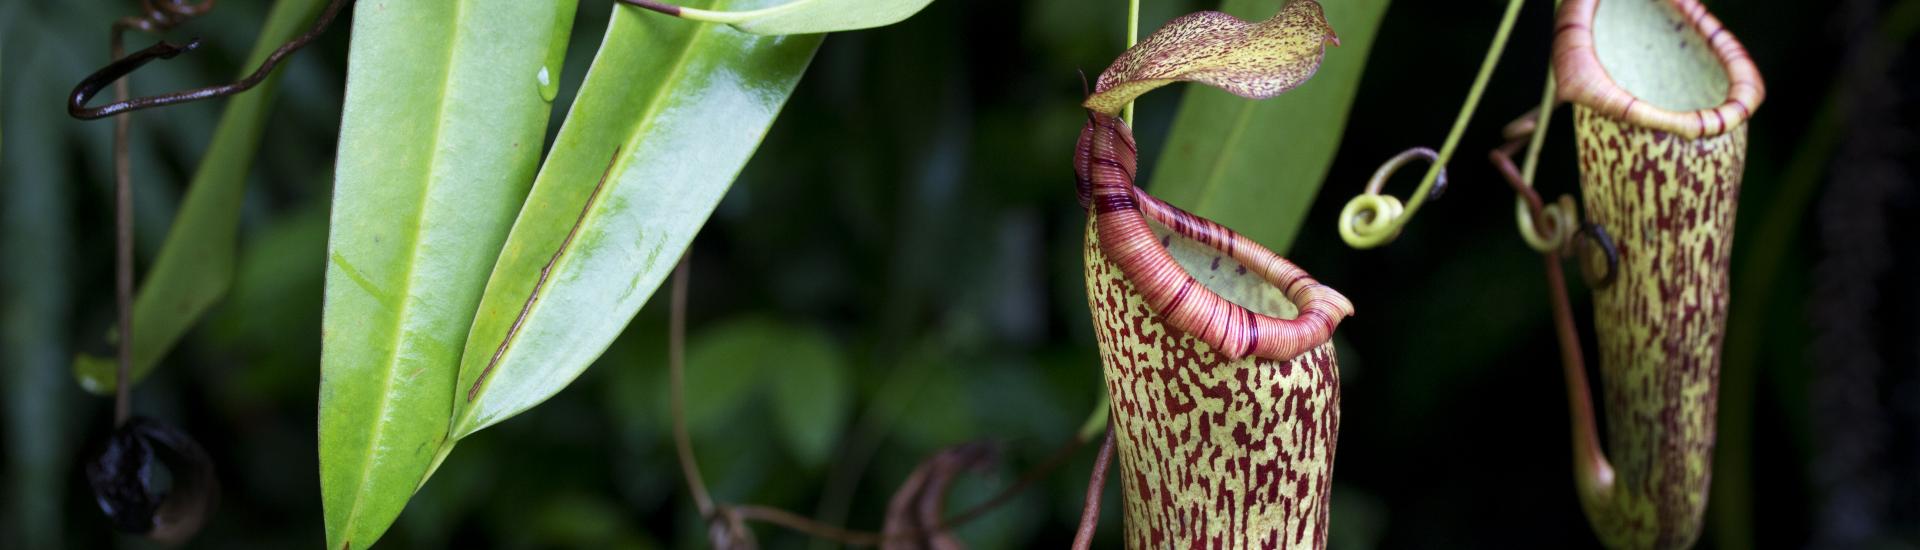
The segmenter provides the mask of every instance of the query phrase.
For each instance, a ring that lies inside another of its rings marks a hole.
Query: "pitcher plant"
[[[1121,56],[1101,77],[1084,105],[1090,110],[1074,153],[1079,199],[1089,216],[1085,234],[1085,276],[1112,410],[1113,428],[1124,493],[1125,537],[1130,548],[1206,545],[1214,547],[1322,547],[1325,543],[1333,461],[1339,422],[1339,386],[1332,331],[1354,309],[1346,298],[1263,246],[1224,227],[1166,203],[1135,186],[1137,149],[1128,124],[1117,116],[1135,96],[1173,81],[1200,81],[1249,98],[1273,97],[1302,83],[1317,70],[1327,42],[1337,43],[1316,2],[1295,0],[1266,22],[1250,23],[1219,12],[1200,12],[1176,19]]]
[[[1707,499],[1715,433],[1716,400],[1729,291],[1728,278],[1736,208],[1747,148],[1747,120],[1765,97],[1760,75],[1741,44],[1696,0],[1566,0],[1558,12],[1553,57],[1560,99],[1571,102],[1587,223],[1611,236],[1613,270],[1592,284],[1603,402],[1609,428],[1606,455],[1588,446],[1577,455],[1580,499],[1597,533],[1610,547],[1683,548],[1696,540]],[[1575,429],[1593,434],[1592,412],[1585,412],[1586,425]]]
[[[1489,156],[1516,193],[1517,222],[1524,241],[1543,255],[1570,402],[1577,495],[1600,541],[1615,548],[1672,548],[1689,546],[1697,539],[1711,476],[1718,376],[1728,297],[1728,262],[1732,247],[1735,208],[1746,154],[1746,122],[1764,98],[1764,84],[1742,45],[1697,0],[1563,0],[1556,11],[1551,76],[1538,108],[1504,129],[1508,141]],[[1407,203],[1379,194],[1381,179],[1405,162],[1405,154],[1385,164],[1364,193],[1350,201],[1338,220],[1343,238],[1357,249],[1390,243],[1421,205],[1445,185],[1442,168],[1452,154],[1488,82],[1522,5],[1512,0],[1478,77],[1433,167]],[[1551,113],[1558,102],[1572,103],[1585,218],[1580,220],[1571,196],[1548,203],[1533,188],[1533,174]],[[1610,435],[1602,451],[1580,344],[1560,264],[1562,255],[1576,255],[1594,295],[1602,390]],[[1516,166],[1513,156],[1525,148],[1525,167]]]

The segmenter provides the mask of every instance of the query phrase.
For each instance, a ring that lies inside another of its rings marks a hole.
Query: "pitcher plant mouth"
[[[1743,46],[1698,0],[1564,0],[1557,14],[1552,60],[1560,98],[1630,124],[1672,133],[1690,139],[1718,136],[1746,122],[1765,98],[1765,88],[1758,70]],[[1676,42],[1672,32],[1691,27],[1692,33],[1682,33]],[[1677,72],[1693,78],[1668,78]]]
[[[1154,235],[1128,259],[1110,256],[1135,283],[1150,305],[1164,300],[1166,306],[1153,308],[1169,325],[1192,334],[1229,360],[1249,356],[1285,362],[1328,342],[1339,323],[1354,312],[1348,298],[1312,278],[1306,271],[1265,247],[1217,223],[1185,211],[1134,187],[1131,194],[1139,206],[1137,210],[1114,212],[1102,218],[1118,231],[1102,232],[1101,243],[1113,242],[1143,223]],[[1231,271],[1250,273],[1285,297],[1277,303],[1262,302],[1260,289],[1225,289],[1226,281],[1206,280],[1194,274],[1223,269],[1217,260],[1202,268],[1197,258],[1177,258],[1173,251],[1179,238],[1232,260]],[[1179,268],[1177,273],[1155,268],[1171,264]],[[1167,284],[1145,283],[1150,278],[1165,280]],[[1113,255],[1120,246],[1105,249]]]
[[[1089,207],[1102,251],[1134,285],[1154,313],[1171,326],[1191,334],[1229,360],[1250,355],[1285,362],[1328,341],[1340,321],[1353,314],[1352,302],[1336,291],[1316,281],[1302,269],[1258,243],[1216,223],[1157,199],[1132,184],[1135,148],[1130,132],[1118,118],[1092,111],[1075,160],[1082,178],[1081,192]],[[1298,315],[1285,319],[1271,311],[1256,311],[1225,297],[1201,282],[1169,252],[1170,241],[1156,236],[1148,218],[1175,234],[1217,251],[1281,292]]]

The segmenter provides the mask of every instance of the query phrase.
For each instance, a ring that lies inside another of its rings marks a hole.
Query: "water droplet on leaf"
[[[558,89],[558,84],[557,80],[548,68],[543,66],[536,76],[538,89],[543,100],[550,102],[556,97]]]

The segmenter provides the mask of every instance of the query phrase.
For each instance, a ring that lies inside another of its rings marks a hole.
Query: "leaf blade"
[[[820,41],[820,35],[765,37],[741,33],[731,28],[663,18],[617,5],[605,41],[490,277],[461,362],[453,437],[463,437],[542,402],[574,380],[613,340],[667,275],[756,147],[807,66]],[[604,171],[608,179],[596,198],[590,188]],[[578,226],[578,236],[568,245],[564,235]],[[537,283],[550,261],[549,283]],[[620,151],[608,173],[608,154]]]
[[[368,546],[387,529],[431,468],[446,434],[461,346],[491,263],[533,174],[551,107],[542,96],[536,76],[546,65],[554,33],[567,32],[552,20],[572,16],[573,1],[470,0],[465,2],[405,2],[359,6],[355,12],[328,250],[323,321],[319,432],[322,497],[329,548]]]
[[[1312,81],[1278,98],[1252,101],[1211,89],[1193,88],[1183,97],[1165,148],[1159,157],[1149,187],[1153,193],[1196,214],[1218,221],[1282,254],[1289,249],[1335,156],[1380,22],[1390,2],[1386,0],[1357,0],[1331,3],[1325,7],[1326,20],[1339,26],[1343,36],[1341,47],[1331,52]],[[1273,9],[1277,0],[1225,0],[1221,9],[1234,14],[1264,13]]]

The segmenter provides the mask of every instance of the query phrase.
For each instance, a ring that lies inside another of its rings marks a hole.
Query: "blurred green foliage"
[[[282,77],[276,71],[248,93],[234,98],[224,109],[206,154],[200,159],[176,217],[181,221],[169,230],[156,258],[139,285],[133,312],[134,358],[129,374],[137,383],[231,286],[241,201],[244,195],[246,176],[257,152],[262,131]],[[305,32],[326,3],[320,0],[278,1],[236,77],[251,74],[278,47]],[[75,360],[74,373],[82,388],[100,395],[112,395],[117,384],[117,362],[112,355],[81,355]],[[117,341],[117,334],[109,333],[108,342]]]
[[[1125,2],[1062,0],[1013,4],[939,2],[898,26],[829,36],[791,102],[692,249],[690,400],[706,408],[693,440],[716,499],[772,505],[858,527],[877,528],[893,486],[935,449],[974,438],[1000,442],[1004,459],[991,475],[961,477],[951,509],[984,499],[1068,438],[1102,390],[1080,273],[1080,224],[1067,158],[1081,122],[1079,71],[1097,75],[1124,43]],[[1339,242],[1332,217],[1381,159],[1444,135],[1500,13],[1502,1],[1396,2],[1384,17],[1337,151],[1288,256],[1353,299],[1360,314],[1341,326],[1344,413],[1332,516],[1334,548],[1497,546],[1584,547],[1594,544],[1572,493],[1562,388],[1537,258],[1513,233],[1511,195],[1477,153],[1498,145],[1500,125],[1534,105],[1547,60],[1549,2],[1530,3],[1450,175],[1454,186],[1387,248],[1356,253]],[[115,542],[71,465],[109,423],[111,402],[85,396],[66,374],[74,350],[102,351],[111,308],[108,124],[72,122],[59,109],[67,88],[106,59],[106,24],[135,5],[18,0],[0,6],[1,258],[7,474],[0,537],[30,547],[103,547]],[[322,541],[314,428],[325,223],[348,37],[342,26],[290,61],[241,205],[241,250],[231,293],[135,393],[138,411],[171,420],[196,436],[216,459],[228,491],[198,548],[310,547]],[[664,309],[651,303],[581,379],[544,405],[468,439],[409,505],[381,547],[703,547],[666,430]],[[1812,371],[1804,309],[1814,251],[1807,231],[1777,231],[1779,242],[1749,239],[1781,210],[1808,219],[1811,203],[1770,206],[1838,70],[1831,59],[1847,39],[1818,29],[1825,5],[1766,1],[1713,4],[1768,76],[1770,99],[1754,121],[1735,262],[1761,248],[1782,255],[1772,284],[1738,291],[1769,293],[1765,311],[1733,306],[1735,322],[1754,323],[1745,368],[1754,378],[1751,414],[1750,480],[1716,477],[1715,484],[1747,483],[1752,519],[1710,527],[1704,547],[1732,528],[1764,547],[1803,545],[1813,522],[1806,380]],[[224,106],[217,101],[138,113],[134,135],[139,267],[146,270]],[[978,548],[1059,547],[1072,537],[1092,451],[959,535]],[[239,71],[266,6],[234,2],[179,32],[204,38],[204,50],[150,67],[133,79],[136,94],[222,81]],[[581,5],[556,105],[570,102],[606,23],[607,1]],[[1139,104],[1138,136],[1151,174],[1187,89],[1147,95]],[[1573,190],[1572,135],[1559,130],[1549,137],[1539,179],[1544,193]],[[1148,29],[1211,2],[1146,0],[1141,23]],[[1118,544],[1118,486],[1109,486],[1098,547]],[[759,539],[774,549],[829,546],[765,526]],[[753,381],[710,379],[713,360],[759,374]],[[780,410],[843,410],[800,425]]]

